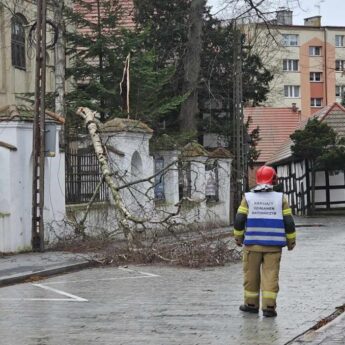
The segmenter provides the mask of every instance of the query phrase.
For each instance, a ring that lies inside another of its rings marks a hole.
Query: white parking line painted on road
[[[159,275],[154,274],[146,272],[138,271],[140,273],[147,276],[148,277],[159,277]]]
[[[37,301],[53,301],[62,302],[60,301],[67,302],[81,302],[81,301],[73,299],[55,298],[0,298],[0,301]]]
[[[88,300],[72,294],[66,292],[61,290],[56,289],[46,286],[42,284],[32,284],[30,285],[34,286],[65,296],[70,298],[0,298],[0,301],[43,301],[72,302],[87,302]]]
[[[150,277],[159,277],[159,275],[154,274],[146,272],[138,271],[124,267],[120,267],[117,269],[124,271],[130,272],[139,273],[145,276]]]
[[[74,300],[80,302],[87,302],[88,300],[77,296],[63,291],[61,290],[56,289],[46,286],[42,284],[31,284],[34,286],[39,287],[43,289],[54,292],[61,295],[69,297]]]

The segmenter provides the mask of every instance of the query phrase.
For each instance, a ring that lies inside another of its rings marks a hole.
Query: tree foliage
[[[73,108],[77,106],[84,106],[101,113],[102,121],[114,116],[127,116],[122,107],[122,101],[119,85],[123,75],[124,63],[128,54],[131,54],[130,67],[130,117],[145,121],[154,128],[160,123],[161,117],[176,107],[183,101],[183,97],[179,95],[175,96],[168,92],[171,79],[175,73],[175,69],[173,65],[157,68],[157,57],[153,48],[146,47],[145,43],[150,35],[149,28],[144,27],[138,32],[124,28],[121,18],[126,15],[118,0],[98,0],[93,2],[82,0],[74,0],[74,6],[78,6],[79,12],[71,8],[67,9],[66,14],[69,20],[77,29],[68,32],[69,52],[72,58],[72,64],[68,70],[68,75],[75,84],[74,90],[68,95],[69,103]],[[94,16],[86,16],[90,12]]]
[[[255,55],[246,43],[244,35],[241,34],[238,29],[232,22],[225,24],[208,13],[206,19],[204,47],[204,53],[202,63],[202,87],[200,93],[200,100],[203,104],[204,112],[211,113],[211,119],[207,119],[207,125],[203,127],[203,131],[215,133],[221,135],[231,148],[234,137],[232,136],[233,122],[233,101],[234,97],[233,92],[234,66],[234,45],[236,41],[236,35],[241,35],[241,43],[243,91],[243,104],[255,106],[266,99],[266,96],[269,91],[269,83],[274,76],[263,65],[259,56]]]
[[[198,85],[199,103],[200,114],[197,115],[199,136],[206,132],[211,132],[219,134],[228,140],[232,129],[231,118],[232,111],[233,65],[233,51],[235,27],[231,22],[225,23],[213,16],[206,5],[203,12],[203,38],[201,56],[201,66]],[[136,12],[136,20],[139,28],[149,23],[151,30],[151,35],[145,43],[149,47],[154,48],[160,65],[172,64],[177,67],[172,88],[176,93],[181,92],[183,73],[183,60],[188,38],[189,17],[191,1],[182,0],[170,2],[155,0],[135,0]],[[251,53],[250,49],[243,49],[242,53],[243,63],[243,101],[255,105],[264,100],[269,90],[269,83],[272,79],[270,72],[263,66],[259,57]],[[175,131],[185,129],[178,127],[177,114],[171,114],[168,120],[169,125],[174,127]],[[204,113],[209,113],[210,117],[204,120]]]
[[[145,45],[146,49],[153,49],[156,53],[158,66],[160,67],[172,64],[177,67],[181,61],[187,40],[188,28],[188,15],[190,8],[190,1],[182,0],[169,1],[153,0],[134,0],[135,9],[135,19],[137,32],[142,30],[143,27],[149,27],[151,35],[145,41]]]
[[[260,140],[260,130],[258,126],[255,128],[250,132],[249,131],[249,127],[252,122],[252,118],[250,117],[249,117],[245,125],[246,131],[248,134],[248,149],[247,156],[248,166],[252,168],[254,167],[254,163],[256,162],[259,157],[261,152],[257,148],[258,143]]]
[[[74,6],[79,5],[79,11],[67,9],[67,19],[78,29],[68,32],[69,52],[73,58],[68,74],[76,85],[74,90],[67,95],[68,102],[74,109],[77,105],[88,107],[99,112],[103,120],[115,116],[128,116],[122,110],[119,86],[126,57],[131,52],[131,71],[130,116],[147,122],[155,131],[157,136],[166,133],[173,136],[180,132],[185,132],[187,138],[191,135],[179,119],[182,104],[187,100],[191,92],[196,91],[199,112],[195,114],[199,138],[204,132],[214,132],[224,137],[227,144],[231,146],[232,111],[233,49],[235,28],[232,23],[224,23],[212,16],[207,5],[202,11],[202,44],[200,54],[200,70],[197,82],[193,84],[193,90],[184,88],[186,70],[186,50],[188,46],[192,1],[181,0],[175,1],[145,0],[134,0],[135,8],[134,16],[135,28],[128,30],[122,26],[121,17],[128,14],[124,13],[118,0],[100,0],[94,1],[74,0]],[[268,85],[272,77],[268,70],[262,65],[260,58],[244,47],[243,41],[242,57],[243,61],[243,101],[255,105],[264,100],[268,90]],[[210,120],[205,122],[204,115],[210,111]],[[84,16],[92,12],[94,16]]]
[[[309,119],[304,129],[297,130],[290,136],[294,144],[291,148],[294,156],[298,159],[306,159],[312,162],[317,165],[321,164],[320,158],[326,153],[330,146],[334,146],[336,142],[336,134],[334,130],[324,122],[321,122],[315,118]]]
[[[259,56],[254,54],[246,42],[245,36],[240,33],[238,28],[232,22],[225,24],[220,20],[213,17],[208,11],[205,21],[205,31],[202,80],[209,85],[206,89],[206,94],[215,99],[222,100],[225,105],[230,102],[229,106],[232,107],[231,100],[233,99],[232,94],[232,84],[234,72],[234,59],[233,55],[234,45],[236,41],[235,35],[241,35],[241,39],[243,82],[243,102],[255,106],[266,100],[266,96],[269,91],[269,82],[273,79],[273,75],[264,67]]]

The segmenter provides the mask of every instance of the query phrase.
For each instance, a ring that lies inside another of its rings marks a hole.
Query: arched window
[[[11,38],[12,60],[12,65],[17,68],[24,70],[26,69],[25,46],[25,32],[24,25],[27,23],[26,18],[19,14],[15,14],[12,18],[11,23]]]
[[[137,179],[142,177],[143,169],[142,160],[139,153],[136,151],[135,151],[132,157],[131,164],[131,172],[133,180]]]

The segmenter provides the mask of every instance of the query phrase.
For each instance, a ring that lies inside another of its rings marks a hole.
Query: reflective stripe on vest
[[[249,211],[246,225],[246,229],[244,243],[246,245],[281,246],[282,247],[286,245],[286,237],[282,209],[283,197],[282,193],[272,192],[250,192],[245,194],[245,197],[248,204]]]

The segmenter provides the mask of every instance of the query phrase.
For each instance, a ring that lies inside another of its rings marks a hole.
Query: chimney
[[[278,9],[280,10],[276,11],[276,21],[277,25],[293,25],[293,11],[286,9],[282,8],[284,9]]]
[[[317,27],[321,27],[321,16],[312,16],[314,17],[305,18],[304,21],[304,26]]]

